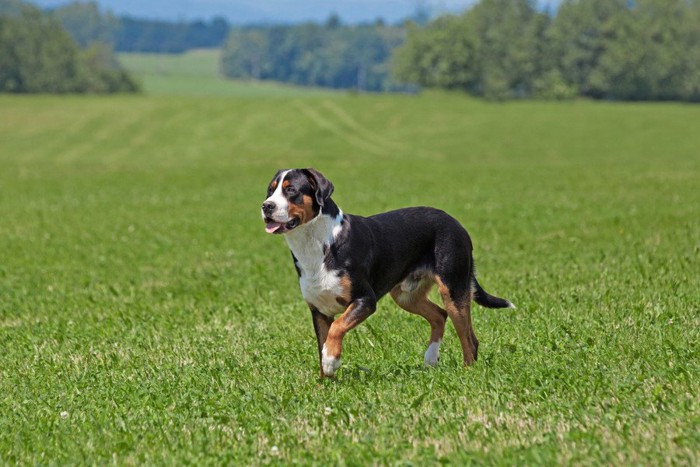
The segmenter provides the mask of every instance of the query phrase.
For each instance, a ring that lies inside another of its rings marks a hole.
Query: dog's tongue
[[[266,224],[265,229],[267,233],[273,233],[279,229],[284,224],[272,221]]]

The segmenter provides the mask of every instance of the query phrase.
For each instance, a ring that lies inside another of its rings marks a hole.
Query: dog
[[[430,342],[424,356],[424,365],[433,366],[438,363],[440,346],[448,315],[456,329],[462,349],[464,365],[469,365],[476,361],[479,343],[473,329],[471,319],[471,300],[490,308],[516,308],[510,301],[490,295],[480,285],[475,276],[471,239],[464,227],[455,219],[442,211],[431,207],[409,207],[366,217],[344,214],[332,199],[334,185],[316,169],[280,169],[270,181],[261,212],[267,234],[284,235],[292,254],[302,294],[311,312],[318,348],[321,377],[334,377],[340,366],[343,340],[345,335],[375,312],[378,300],[388,293],[401,309],[424,317],[431,326]],[[436,283],[445,308],[439,306],[428,299],[428,293]]]

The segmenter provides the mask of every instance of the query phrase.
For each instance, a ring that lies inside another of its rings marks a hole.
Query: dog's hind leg
[[[463,351],[464,365],[470,365],[477,360],[478,347],[479,343],[477,338],[474,332],[471,320],[471,292],[466,285],[456,284],[447,285],[439,276],[437,278],[438,288],[443,300],[447,312],[456,330]]]
[[[427,295],[433,285],[433,281],[425,278],[420,280],[414,281],[409,279],[405,280],[394,287],[391,291],[391,295],[395,302],[403,309],[407,311],[421,316],[427,320],[431,327],[431,332],[429,344],[424,356],[424,362],[426,366],[434,366],[438,363],[440,343],[443,337],[447,315],[446,311],[428,299]]]

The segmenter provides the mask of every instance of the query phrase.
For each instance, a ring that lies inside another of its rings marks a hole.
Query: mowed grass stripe
[[[697,266],[700,253],[699,137],[688,123],[699,119],[700,108],[676,104],[548,103],[533,102],[490,104],[453,94],[428,93],[422,96],[357,96],[261,98],[115,97],[0,97],[0,347],[0,462],[23,463],[382,463],[698,463],[700,302]],[[342,370],[337,381],[319,381],[313,332],[284,240],[264,234],[258,210],[268,181],[278,167],[316,166],[336,184],[335,200],[347,212],[367,214],[408,205],[440,206],[463,222],[472,235],[480,281],[488,291],[515,301],[518,310],[474,309],[475,328],[481,344],[478,364],[463,370],[457,337],[448,329],[438,369],[424,370],[421,359],[428,337],[428,324],[383,300],[376,315],[347,336]],[[312,121],[299,109],[299,102],[327,125]]]

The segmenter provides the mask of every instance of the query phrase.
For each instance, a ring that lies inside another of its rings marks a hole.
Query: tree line
[[[96,2],[74,2],[50,10],[49,14],[57,19],[78,43],[85,47],[95,42],[111,45],[116,52],[180,53],[195,48],[209,48],[220,47],[228,35],[229,25],[225,19],[218,17],[205,22],[201,20],[173,22],[133,18],[128,16],[118,17],[110,13],[102,13]]]
[[[312,23],[290,26],[259,27],[233,30],[223,48],[221,69],[225,75],[234,78],[271,80],[287,82],[302,85],[338,88],[352,88],[369,91],[391,91],[405,89],[406,85],[395,82],[391,77],[390,58],[392,52],[404,39],[404,30],[400,27],[386,25],[379,21],[373,24],[343,26],[335,15],[323,25]]]
[[[19,92],[65,92],[134,90],[137,86],[119,66],[111,50],[175,53],[198,47],[222,47],[221,70],[227,77],[281,81],[303,85],[375,91],[412,91],[420,87],[457,89],[490,99],[591,97],[599,99],[700,101],[700,0],[563,0],[556,11],[541,11],[532,0],[482,0],[461,14],[388,25],[379,20],[371,24],[345,25],[334,15],[323,24],[232,27],[223,19],[174,23],[115,16],[100,12],[96,2],[72,3],[43,13],[19,0],[0,0],[0,90]]]
[[[580,96],[602,99],[633,100],[673,100],[700,101],[700,0],[564,0],[555,14],[539,11],[531,0],[483,0],[461,15],[439,17],[423,28],[409,25],[406,42],[394,52],[393,73],[399,81],[415,83],[421,86],[463,90],[475,95],[495,99],[527,98],[562,98]]]
[[[133,92],[139,89],[137,84],[119,65],[110,48],[96,43],[82,50],[63,28],[57,20],[45,14],[37,8],[17,0],[0,0],[0,92],[26,93]]]

